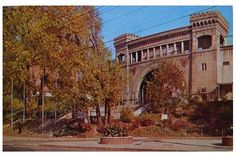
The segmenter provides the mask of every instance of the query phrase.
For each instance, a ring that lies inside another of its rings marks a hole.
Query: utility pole
[[[13,99],[14,101],[13,97],[14,99],[13,94],[13,78],[11,78],[11,121],[10,128],[12,132],[13,130]]]
[[[45,72],[45,67],[43,70],[42,87],[43,85],[42,92],[42,132],[43,134],[44,126],[44,86]]]

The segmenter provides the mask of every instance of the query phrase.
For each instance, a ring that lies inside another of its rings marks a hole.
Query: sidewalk
[[[95,150],[98,149],[102,149],[105,151],[118,151],[122,150],[127,151],[232,151],[232,147],[220,146],[221,140],[198,140],[168,139],[140,139],[134,138],[134,140],[133,144],[119,145],[109,145],[99,144],[99,141],[78,141],[62,142],[44,143],[39,145],[42,146],[55,147],[76,148],[81,148],[90,150],[91,149]]]
[[[221,138],[212,138],[190,139],[192,138],[184,139],[168,139],[150,138],[146,138],[142,137],[134,138],[133,144],[119,145],[105,145],[99,143],[99,138],[71,138],[67,137],[61,138],[37,138],[15,137],[4,137],[4,145],[19,145],[23,146],[28,147],[32,146],[37,147],[51,148],[57,150],[73,149],[77,151],[83,150],[84,151],[232,151],[233,147],[221,146]]]

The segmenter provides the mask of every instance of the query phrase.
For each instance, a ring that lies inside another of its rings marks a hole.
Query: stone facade
[[[229,27],[228,23],[220,13],[215,11],[201,13],[190,15],[190,25],[188,26],[151,35],[143,37],[141,37],[131,34],[124,34],[114,39],[114,44],[116,51],[116,56],[119,61],[124,64],[124,68],[126,69],[129,80],[123,96],[122,102],[130,104],[140,104],[140,93],[142,81],[146,74],[155,67],[156,63],[161,60],[168,60],[174,62],[178,65],[179,69],[183,71],[185,80],[186,93],[190,94],[194,94],[200,91],[207,95],[214,95],[221,99],[227,92],[232,92],[233,74],[233,59],[232,54],[233,50],[233,46],[226,46],[226,39]]]

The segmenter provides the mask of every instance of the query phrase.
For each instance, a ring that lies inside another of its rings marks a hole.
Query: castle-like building
[[[154,68],[158,61],[163,60],[168,60],[174,62],[178,65],[179,69],[183,71],[185,80],[186,94],[193,94],[201,92],[208,99],[214,97],[219,99],[224,97],[228,92],[232,92],[233,76],[233,46],[226,45],[226,40],[229,28],[229,24],[221,14],[217,11],[199,13],[190,15],[190,25],[188,26],[175,29],[143,37],[141,37],[131,34],[124,34],[114,39],[114,43],[117,59],[123,64],[127,71],[127,75],[129,79],[127,85],[126,90],[124,90],[122,101],[129,104],[145,104],[145,92],[143,84],[143,79],[148,72]]]

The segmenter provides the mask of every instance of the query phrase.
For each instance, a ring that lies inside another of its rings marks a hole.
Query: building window
[[[154,52],[153,48],[150,48],[149,51],[149,58],[152,59],[154,58]]]
[[[221,34],[220,36],[220,46],[224,46],[225,41],[223,36]]]
[[[230,65],[230,62],[229,61],[225,61],[224,60],[223,65]]]
[[[155,56],[158,57],[160,56],[160,47],[155,47]]]
[[[162,49],[163,56],[167,56],[167,47],[168,46],[164,45],[163,44]]]
[[[125,54],[122,54],[118,56],[118,59],[120,63],[124,63],[125,61]]]
[[[171,55],[174,54],[174,44],[170,44],[168,45],[169,47],[169,53],[171,53]]]
[[[138,62],[142,61],[141,60],[141,51],[138,51]]]
[[[143,60],[147,60],[147,50],[143,50]]]
[[[181,47],[181,42],[177,42],[176,45],[177,54],[180,54],[182,50]]]
[[[204,35],[199,37],[198,38],[198,50],[202,50],[209,49],[211,47],[212,43],[212,39],[210,35]]]
[[[206,71],[207,69],[207,64],[206,63],[202,63],[202,64],[201,68],[202,66],[202,71]]]
[[[133,63],[137,62],[136,53],[137,52],[134,52],[131,54],[132,58],[132,63]]]
[[[190,48],[189,47],[189,41],[184,41],[184,53],[189,53]]]

